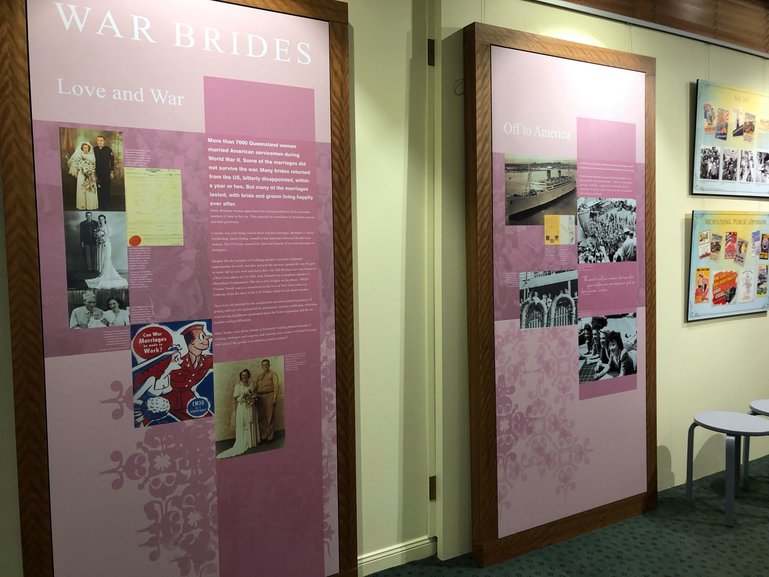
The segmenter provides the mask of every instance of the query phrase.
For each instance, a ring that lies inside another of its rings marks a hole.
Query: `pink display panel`
[[[346,48],[346,6],[326,1],[284,13],[274,1],[255,2],[259,8],[206,0],[75,3],[28,0],[27,13],[32,132],[40,271],[44,379],[51,518],[51,574],[60,577],[91,575],[221,576],[356,575],[354,511],[339,485],[355,487],[346,450],[340,458],[339,431],[349,437],[349,406],[340,429],[338,375],[344,374],[344,398],[349,400],[351,366],[339,367],[339,353],[348,358],[352,334],[339,334],[338,312],[351,309],[351,292],[336,283],[337,270],[350,271],[346,245],[350,225],[336,213],[349,214],[349,182],[338,171],[350,161],[331,142],[347,143],[346,119],[332,128],[332,121],[348,112],[331,98],[346,91],[346,66],[338,57]]]
[[[645,382],[643,348],[638,346],[639,323],[643,329],[645,308],[637,285],[644,260],[644,244],[637,242],[639,228],[643,239],[643,179],[635,179],[636,170],[643,174],[644,74],[499,47],[492,47],[492,116],[494,167],[494,243],[495,295],[505,295],[495,309],[499,501],[499,535],[505,536],[645,491],[645,388],[636,385]],[[576,90],[565,100],[557,87],[576,80],[583,86],[612,86],[612,90]],[[516,89],[514,79],[524,77],[537,87],[536,96]],[[558,220],[558,235],[551,234],[549,220]],[[617,443],[616,423],[622,423],[621,443]],[[608,342],[617,334],[620,342]]]
[[[466,30],[466,72],[474,77],[474,93],[468,107],[474,126],[468,163],[468,236],[470,363],[481,379],[471,386],[475,491],[489,492],[474,496],[476,558],[482,565],[557,540],[560,529],[565,536],[642,508],[649,486],[649,407],[647,347],[649,329],[647,264],[647,223],[649,142],[648,127],[648,61],[606,66],[602,60],[622,59],[616,52],[607,57],[599,50],[475,24]]]

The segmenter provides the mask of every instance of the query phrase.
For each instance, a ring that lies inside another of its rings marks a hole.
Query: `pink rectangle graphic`
[[[245,577],[257,573],[265,575],[315,575],[324,565],[324,498],[322,386],[321,379],[321,292],[319,236],[319,214],[313,92],[307,89],[207,77],[205,81],[206,132],[211,243],[209,249],[212,272],[214,323],[218,337],[218,360],[252,366],[259,358],[281,356],[288,360],[283,377],[285,425],[283,447],[217,460],[219,506],[220,568],[222,576]],[[234,383],[217,383],[229,397]]]

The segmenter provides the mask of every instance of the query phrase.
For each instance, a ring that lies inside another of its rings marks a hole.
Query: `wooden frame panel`
[[[471,472],[472,537],[474,560],[483,567],[655,508],[657,497],[656,426],[655,205],[655,62],[651,58],[564,41],[474,22],[464,29],[465,118],[468,318],[468,358],[476,376],[470,384]],[[646,492],[506,537],[498,538],[495,368],[492,199],[491,45],[645,73],[645,235],[646,313],[646,472]]]
[[[30,98],[26,11],[26,0],[9,0],[0,4],[0,135],[0,172],[4,193],[17,454],[23,566],[25,575],[54,577],[47,439],[43,349],[40,280]],[[228,3],[327,21],[329,25],[332,166],[334,234],[334,256],[337,442],[339,547],[339,577],[357,576],[357,541],[353,294],[350,152],[349,61],[347,4],[331,0],[228,0]]]

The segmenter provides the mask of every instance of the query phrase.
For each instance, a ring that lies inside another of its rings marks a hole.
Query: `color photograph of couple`
[[[220,363],[215,366],[215,403],[218,408],[216,416],[216,448],[217,458],[221,459],[281,448],[285,444],[284,357],[276,356]]]
[[[123,166],[123,136],[121,132],[84,128],[59,127],[63,205],[65,211],[83,210],[118,211],[125,211],[125,190]]]

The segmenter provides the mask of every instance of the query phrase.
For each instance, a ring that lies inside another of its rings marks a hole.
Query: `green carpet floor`
[[[769,565],[760,552],[769,549],[769,456],[751,461],[749,486],[738,491],[735,508],[737,524],[732,528],[724,526],[724,493],[723,472],[694,481],[693,504],[685,501],[685,486],[680,486],[660,492],[657,510],[484,569],[478,568],[467,554],[445,562],[433,557],[377,573],[375,577],[476,577],[729,577],[769,577]]]

